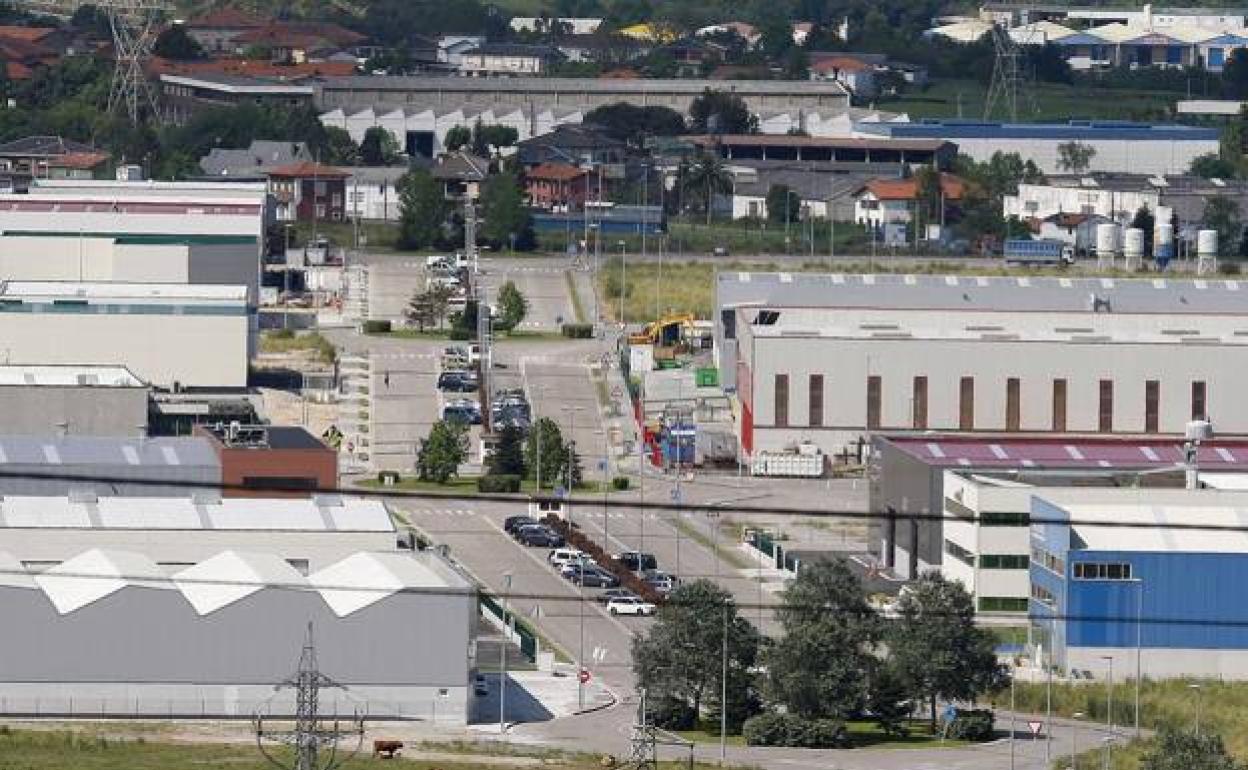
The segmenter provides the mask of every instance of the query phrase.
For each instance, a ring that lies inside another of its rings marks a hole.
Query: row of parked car
[[[522,544],[531,547],[551,548],[546,560],[565,578],[585,588],[606,589],[595,598],[613,615],[627,615],[648,616],[656,612],[656,605],[644,600],[630,589],[620,587],[620,580],[586,553],[567,546],[563,537],[552,528],[529,516],[511,516],[503,522],[505,531]],[[658,593],[665,596],[677,587],[679,582],[676,577],[659,570],[656,556],[634,550],[615,554],[612,558],[640,577]]]
[[[477,344],[451,346],[444,349],[440,357],[441,370],[435,385],[443,393],[474,393],[481,387],[476,367],[480,360],[480,349]],[[483,422],[480,404],[475,398],[460,397],[449,400],[444,404],[441,415],[443,420],[453,420],[476,426]]]

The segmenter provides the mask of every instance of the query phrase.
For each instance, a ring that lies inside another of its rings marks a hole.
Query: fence
[[[510,629],[508,636],[513,636],[518,642],[522,654],[531,662],[536,662],[539,646],[537,637],[524,621],[509,610],[505,611],[502,607],[492,596],[481,594],[480,599],[482,612],[493,616],[494,620],[505,629]]]

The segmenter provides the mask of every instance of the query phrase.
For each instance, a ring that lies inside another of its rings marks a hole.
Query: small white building
[[[855,203],[854,222],[877,228],[892,224],[907,224],[912,221],[918,192],[918,181],[913,177],[901,179],[872,179],[862,185],[854,195]],[[946,207],[960,201],[965,192],[965,183],[956,176],[942,172],[940,182],[942,201]]]
[[[575,35],[591,35],[598,31],[603,22],[603,18],[579,17],[531,17],[518,16],[510,18],[509,25],[512,30],[518,32],[530,32],[542,34],[557,33]]]
[[[7,364],[88,365],[121,365],[149,384],[164,388],[179,387],[239,388],[246,387],[252,340],[247,287],[240,285],[185,285],[144,283],[50,282],[7,282],[0,285],[0,353]]]
[[[344,168],[350,175],[346,181],[346,217],[352,220],[398,221],[400,213],[400,199],[399,182],[408,171],[406,166],[394,167],[352,167]]]
[[[474,48],[463,52],[458,67],[461,74],[469,76],[539,76],[545,74],[551,65],[561,60],[564,56],[553,46],[512,43],[484,43]]]
[[[88,436],[143,436],[148,422],[149,387],[124,366],[94,366],[0,365],[0,412],[6,432],[16,435],[56,435],[59,431]],[[0,456],[0,466],[6,461]]]

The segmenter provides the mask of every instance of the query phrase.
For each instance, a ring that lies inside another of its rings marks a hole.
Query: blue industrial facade
[[[1248,582],[1248,553],[1213,553],[1184,551],[1182,531],[1174,531],[1173,551],[1091,550],[1081,543],[1078,523],[1072,526],[1067,510],[1042,499],[1032,498],[1030,585],[1030,611],[1033,641],[1052,654],[1054,662],[1065,669],[1075,650],[1109,648],[1155,650],[1248,650],[1248,611],[1239,589]],[[1123,527],[1123,540],[1129,540],[1135,530]]]

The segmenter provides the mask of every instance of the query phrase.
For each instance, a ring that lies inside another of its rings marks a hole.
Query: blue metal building
[[[1103,678],[1114,668],[1118,677],[1147,676],[1212,676],[1229,679],[1248,678],[1248,606],[1240,588],[1248,582],[1248,533],[1176,528],[1167,525],[1209,524],[1213,527],[1241,524],[1248,516],[1248,494],[1200,490],[1073,490],[1060,501],[1033,497],[1030,564],[1032,641],[1042,659],[1063,671]]]

